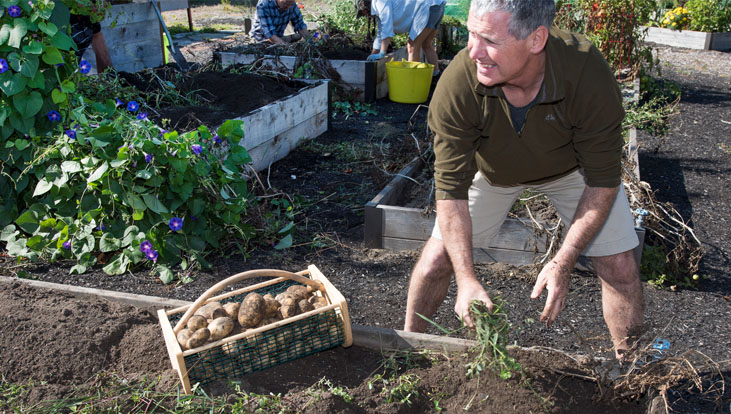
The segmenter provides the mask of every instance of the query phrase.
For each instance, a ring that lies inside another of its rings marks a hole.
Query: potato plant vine
[[[73,260],[72,273],[83,273],[93,266],[101,265],[106,273],[119,276],[133,267],[150,266],[164,283],[173,282],[175,268],[186,269],[193,264],[208,265],[204,257],[232,238],[245,248],[258,231],[247,222],[246,211],[256,202],[244,178],[244,167],[251,159],[246,149],[239,145],[243,135],[243,121],[228,121],[212,132],[206,126],[184,133],[163,130],[148,119],[146,110],[137,101],[111,96],[98,102],[86,97],[78,87],[90,69],[88,62],[76,60],[73,43],[67,32],[68,21],[53,22],[52,13],[55,7],[65,7],[49,0],[0,0],[4,12],[0,17],[0,230],[0,242],[10,255],[22,260]]]

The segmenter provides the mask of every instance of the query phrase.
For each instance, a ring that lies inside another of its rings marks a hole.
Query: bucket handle
[[[323,291],[324,289],[322,283],[294,273],[287,271],[275,269],[256,269],[237,274],[230,277],[219,282],[210,288],[199,297],[187,310],[175,326],[173,330],[176,336],[181,331],[189,319],[209,298],[222,289],[234,283],[257,277],[283,277],[309,286],[316,290]]]

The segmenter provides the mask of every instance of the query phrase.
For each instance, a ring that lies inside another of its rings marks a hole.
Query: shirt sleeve
[[[275,24],[274,17],[271,12],[270,8],[266,2],[258,2],[256,7],[257,17],[258,17],[262,33],[264,38],[267,39],[271,38],[275,33]]]
[[[465,63],[466,59],[456,59],[445,71],[436,88],[429,106],[428,125],[435,134],[434,142],[435,164],[434,162],[435,195],[437,200],[446,199],[454,199],[467,200],[468,191],[477,169],[475,155],[479,147],[481,137],[480,128],[480,114],[482,106],[470,85],[468,67]]]
[[[308,29],[304,21],[300,10],[296,3],[291,8],[293,11],[290,20],[293,26],[295,33],[301,30]]]
[[[583,169],[588,185],[594,187],[615,187],[621,184],[621,163],[624,140],[622,134],[622,125],[625,113],[622,103],[622,97],[617,83],[609,66],[596,48],[592,48],[593,55],[582,72],[583,76],[579,81],[578,90],[582,91],[577,102],[573,107],[576,112],[574,116],[579,122],[575,129],[574,148],[579,165]]]

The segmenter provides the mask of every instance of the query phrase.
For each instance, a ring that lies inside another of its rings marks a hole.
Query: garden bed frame
[[[424,161],[418,156],[410,164],[403,168],[387,186],[365,205],[364,214],[365,218],[364,233],[365,246],[369,248],[384,249],[396,251],[407,250],[419,250],[430,236],[436,219],[436,213],[432,211],[426,212],[420,208],[401,207],[406,200],[402,200],[405,186],[424,168]],[[530,265],[536,263],[536,258],[546,253],[546,235],[537,234],[529,219],[522,220],[511,218],[507,218],[494,239],[489,244],[473,247],[473,260],[477,263],[486,263],[499,262],[517,265]],[[635,162],[635,174],[639,179],[639,170],[637,159],[636,131],[631,129],[628,149],[629,155]],[[639,263],[642,253],[646,229],[640,227],[635,229],[641,244],[634,250]],[[590,261],[585,257],[581,257],[578,264],[579,268],[591,268]]]
[[[329,60],[330,64],[340,77],[340,81],[349,91],[353,92],[354,98],[359,101],[371,102],[388,96],[388,88],[385,63],[388,61],[406,59],[407,55],[405,48],[401,48],[374,62],[362,60]],[[229,52],[215,52],[224,67],[236,64],[251,64],[259,60],[266,65],[282,69],[292,74],[298,58],[294,56],[282,56],[266,55],[262,57],[258,55]]]
[[[244,135],[240,143],[249,153],[252,159],[251,165],[257,172],[267,168],[273,163],[283,158],[303,140],[315,138],[327,131],[329,123],[329,112],[330,104],[329,81],[325,80],[309,81],[309,85],[302,88],[295,94],[283,98],[234,119],[243,121]]]
[[[705,50],[731,50],[731,32],[703,32],[687,30],[678,31],[665,28],[653,27],[647,27],[647,34],[643,41],[677,47]]]

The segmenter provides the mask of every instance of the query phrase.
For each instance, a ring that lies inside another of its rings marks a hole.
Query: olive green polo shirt
[[[457,55],[441,76],[429,106],[428,122],[434,136],[436,199],[466,199],[471,182],[478,170],[492,185],[505,186],[539,184],[559,178],[581,167],[590,187],[617,187],[621,179],[622,123],[624,116],[621,93],[610,67],[599,51],[585,37],[552,28],[546,47],[546,60],[544,80],[534,106],[528,111],[523,128],[519,134],[513,127],[507,101],[500,87],[486,87],[477,80],[476,65],[470,58],[466,48]]]

